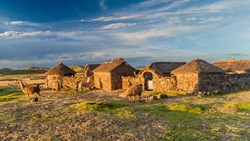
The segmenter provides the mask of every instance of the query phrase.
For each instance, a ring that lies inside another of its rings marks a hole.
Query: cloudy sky
[[[197,57],[210,61],[221,60],[233,58],[240,59],[250,59],[250,0],[0,0],[0,68],[8,67],[13,68],[21,68],[29,66],[37,66],[50,67],[54,65],[59,61],[63,61],[67,65],[83,65],[86,63],[98,63],[111,60],[112,58],[123,57],[131,64],[135,66],[147,65],[153,61],[189,61]]]

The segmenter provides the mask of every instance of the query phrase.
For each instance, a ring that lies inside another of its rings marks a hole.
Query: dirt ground
[[[17,92],[22,96],[19,99],[8,102],[0,102],[0,140],[6,141],[13,140],[42,140],[46,141],[51,140],[55,141],[60,140],[115,140],[119,141],[134,140],[223,140],[248,140],[250,137],[250,126],[249,122],[250,106],[250,91],[228,94],[217,96],[198,97],[194,96],[171,96],[167,99],[163,99],[152,102],[131,102],[124,98],[117,96],[122,91],[106,92],[100,90],[96,90],[88,92],[62,91],[58,92],[49,90],[42,90],[42,99],[39,99],[38,102],[29,102],[25,96],[21,91]],[[101,103],[108,103],[116,106],[103,111],[93,110],[86,110],[86,107],[82,107],[86,102]]]
[[[11,115],[9,122],[0,121],[0,131],[2,132],[0,135],[0,140],[73,140],[141,140],[162,139],[166,138],[167,127],[163,125],[163,121],[154,119],[145,113],[145,117],[140,117],[145,120],[137,120],[137,117],[130,119],[117,118],[116,114],[111,112],[99,112],[79,111],[69,110],[69,105],[77,104],[82,102],[89,101],[114,102],[126,102],[133,105],[135,103],[130,102],[118,97],[118,92],[104,92],[100,90],[97,90],[86,93],[66,92],[56,93],[58,92],[44,91],[42,93],[42,98],[37,102],[28,102],[26,98],[24,98],[18,102],[4,104],[0,106],[2,114]]]

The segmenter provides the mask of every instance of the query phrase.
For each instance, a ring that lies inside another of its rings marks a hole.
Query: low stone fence
[[[74,76],[70,77],[63,77],[63,86],[64,88],[68,88],[77,89],[77,82],[82,81],[86,81],[86,78],[84,77],[77,77]]]
[[[246,90],[250,89],[250,74],[228,74],[226,75],[225,76],[225,83],[223,83],[223,89],[221,90],[226,91],[231,91]]]
[[[153,80],[153,87],[154,91],[162,92],[166,92],[175,91],[177,90],[177,85],[176,78],[174,76],[170,76],[168,77],[160,77],[156,79]]]
[[[250,88],[250,74],[202,74],[197,76],[196,80],[195,78],[197,84],[194,89],[193,93],[202,92],[217,93],[222,92],[226,92],[244,90],[249,90]],[[190,80],[184,82],[180,80],[182,82],[177,82],[179,79],[176,78],[176,76],[169,76],[165,77],[155,77],[153,80],[153,91],[164,92],[184,92],[188,93],[187,91],[183,91],[180,87],[192,87],[188,85],[194,82]],[[142,84],[144,89],[145,87],[145,81],[143,77],[136,76],[138,77],[122,77],[122,87],[123,89],[127,89],[130,85],[135,84]]]
[[[122,77],[122,89],[126,89],[130,86],[134,84],[140,84],[144,85],[143,82],[143,80],[139,77],[134,77],[129,76],[125,77]]]
[[[170,76],[168,77],[158,77],[154,79],[153,80],[153,90],[156,91],[162,92],[175,91],[176,89],[176,80],[174,76]],[[122,77],[122,89],[127,89],[130,85],[135,84],[142,84],[143,88],[145,88],[146,83],[145,85],[144,78],[142,77],[138,77],[139,76],[135,77]]]

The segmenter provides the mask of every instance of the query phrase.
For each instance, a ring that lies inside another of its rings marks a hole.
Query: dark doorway
[[[153,89],[153,74],[150,72],[145,72],[143,76],[144,76],[144,83],[145,81],[144,89],[150,91],[154,90]]]

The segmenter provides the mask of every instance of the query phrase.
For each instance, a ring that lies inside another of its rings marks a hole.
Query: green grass
[[[120,108],[115,111],[115,113],[116,117],[122,120],[131,121],[136,121],[138,119],[135,113],[135,112],[132,107],[122,107],[124,108]]]
[[[71,104],[61,108],[57,108],[55,104],[46,110],[39,108],[40,112],[35,110],[30,113],[31,107],[36,107],[39,105],[29,105],[23,104],[28,107],[20,107],[20,110],[12,109],[8,109],[4,111],[0,111],[0,120],[7,122],[18,123],[22,120],[22,123],[61,123],[68,123],[89,120],[83,118],[88,114],[93,114],[97,118],[110,117],[106,120],[112,120],[111,123],[116,125],[120,129],[125,129],[121,131],[131,131],[132,126],[145,126],[149,124],[153,124],[153,126],[164,126],[168,130],[163,134],[167,136],[166,140],[223,140],[249,140],[250,136],[249,122],[250,120],[250,102],[248,102],[250,92],[240,92],[231,94],[200,97],[192,96],[173,96],[168,99],[157,100],[149,103],[145,102],[135,102],[135,103],[124,101],[126,100],[119,101],[119,99],[110,100],[110,102],[106,102],[103,98],[95,99],[92,101],[88,101],[75,104]],[[23,96],[22,92],[16,88],[0,88],[0,104],[16,101]],[[6,130],[0,131],[0,137],[10,133]],[[75,95],[64,95],[68,98]],[[68,91],[69,93],[73,93],[75,91]],[[10,98],[16,98],[14,100]],[[161,124],[156,124],[158,122]],[[154,138],[153,140],[158,140]]]
[[[171,111],[177,111],[191,113],[200,114],[202,111],[200,107],[192,107],[187,105],[181,104],[177,104],[179,105],[175,105],[167,106],[167,109]]]
[[[110,111],[124,106],[123,104],[113,103],[96,102],[95,102],[82,102],[84,103],[75,104],[70,106],[70,108],[80,111],[84,110],[89,111]]]
[[[238,111],[242,112],[246,112],[250,113],[250,102],[238,102],[236,105],[236,106],[238,109]]]
[[[0,88],[0,103],[4,103],[18,100],[19,98],[23,97],[23,95],[20,89],[16,88]]]

